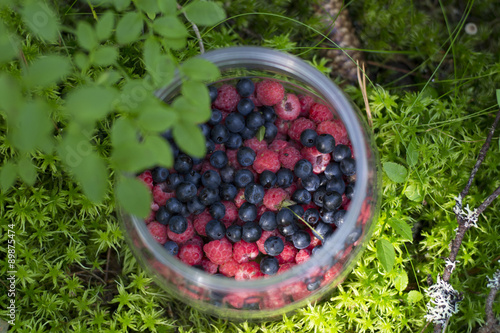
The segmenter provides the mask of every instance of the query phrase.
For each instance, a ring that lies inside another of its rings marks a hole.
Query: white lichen
[[[431,299],[427,304],[427,314],[424,316],[427,321],[431,321],[435,324],[445,325],[448,319],[454,314],[458,312],[458,303],[462,300],[462,296],[447,282],[441,280],[440,276],[438,275],[436,283],[430,287],[426,292]]]
[[[491,289],[500,289],[500,268],[499,271],[498,269],[490,279],[488,276],[488,282],[487,287]]]
[[[445,261],[445,263],[446,267],[451,266],[450,270],[450,274],[455,269],[456,263],[460,263],[459,262],[458,260],[454,261],[451,261],[448,257]]]
[[[462,204],[462,199],[460,195],[459,196],[455,198],[456,204],[453,209],[453,212],[460,218],[464,221],[465,227],[469,228],[472,227],[477,227],[478,216],[477,209],[471,210],[468,204],[466,205],[465,209],[463,209]]]

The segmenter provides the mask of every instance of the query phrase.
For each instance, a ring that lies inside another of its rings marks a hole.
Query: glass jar
[[[172,256],[158,243],[154,241],[142,219],[122,213],[121,217],[128,243],[139,262],[160,286],[182,301],[206,313],[233,320],[263,320],[280,316],[321,298],[339,284],[352,269],[373,231],[374,219],[378,214],[380,195],[380,169],[377,152],[369,129],[359,111],[335,84],[316,69],[297,57],[274,50],[258,47],[231,47],[208,52],[200,56],[218,66],[222,74],[221,82],[242,77],[271,78],[283,81],[287,89],[291,89],[314,95],[316,99],[327,105],[344,124],[351,142],[356,165],[356,176],[354,194],[342,224],[309,260],[278,275],[252,280],[238,281],[231,278],[210,275],[201,270],[188,266]],[[181,82],[178,76],[171,85],[157,91],[156,95],[167,103],[178,93]]]

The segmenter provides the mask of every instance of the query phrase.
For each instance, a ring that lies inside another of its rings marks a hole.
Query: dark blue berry
[[[250,183],[254,181],[254,177],[253,173],[249,170],[245,169],[240,169],[238,170],[237,170],[234,176],[234,184],[239,188],[243,188],[247,186]]]
[[[331,179],[337,177],[341,177],[342,175],[342,170],[341,172],[339,163],[333,162],[328,164],[324,172],[325,176],[329,179]]]
[[[354,244],[357,240],[358,241],[361,236],[363,232],[363,230],[361,227],[357,227],[346,237],[345,242],[345,244],[350,245]]]
[[[235,243],[241,240],[242,232],[242,227],[238,225],[234,224],[233,223],[226,231],[226,237],[231,241]]]
[[[214,219],[220,220],[225,216],[226,210],[224,204],[223,204],[220,202],[214,202],[209,208],[209,212]]]
[[[288,209],[290,209],[294,214],[296,220],[300,219],[298,217],[302,218],[305,212],[303,207],[297,204],[289,206],[288,205]]]
[[[241,98],[237,105],[237,111],[244,116],[246,116],[251,113],[254,109],[255,107],[254,103],[251,99],[247,98]]]
[[[201,203],[206,206],[209,206],[214,203],[220,200],[219,194],[219,190],[216,188],[210,188],[204,187],[200,192],[198,197]]]
[[[276,236],[270,236],[264,243],[264,248],[267,254],[271,256],[276,256],[280,254],[284,249],[284,243],[282,239],[280,237]]]
[[[264,126],[265,128],[264,140],[267,142],[269,142],[273,141],[276,136],[277,136],[278,132],[277,126],[274,123],[270,122],[265,122]]]
[[[304,249],[308,247],[310,245],[311,239],[310,235],[305,231],[301,230],[299,230],[292,235],[292,240],[295,248],[299,249]]]
[[[210,239],[214,240],[218,240],[222,239],[225,235],[226,234],[226,230],[225,225],[221,222],[217,220],[211,220],[206,224],[205,229],[206,234]]]
[[[316,131],[312,129],[307,129],[303,131],[300,136],[300,142],[306,147],[314,147],[315,145],[316,139],[318,135]]]
[[[258,241],[259,240],[262,234],[262,230],[260,226],[256,223],[251,221],[246,223],[242,226],[242,240],[243,240],[249,243]]]
[[[300,159],[296,164],[294,168],[294,173],[297,177],[302,179],[307,177],[312,174],[313,167],[312,166],[311,162],[305,159]]]
[[[220,170],[220,175],[222,182],[227,183],[232,183],[234,180],[235,171],[234,168],[229,165],[226,166]]]
[[[334,214],[333,219],[333,223],[338,227],[339,227],[344,224],[344,219],[346,212],[345,210],[341,209],[340,209]]]
[[[181,153],[175,160],[174,164],[174,168],[178,173],[183,174],[187,174],[192,169],[193,163],[192,159],[188,155],[184,154]]]
[[[207,188],[217,189],[221,183],[221,178],[218,172],[217,172],[213,170],[208,170],[203,173],[201,180],[203,185]]]
[[[308,191],[313,192],[317,190],[320,186],[320,178],[319,176],[315,174],[311,174],[311,175],[301,180],[302,186]]]
[[[341,206],[342,202],[342,197],[339,193],[335,192],[331,192],[329,193],[327,192],[323,199],[323,208],[327,210],[335,210],[339,208]]]
[[[209,138],[211,129],[209,125],[205,123],[198,125],[200,129],[205,137],[205,138]]]
[[[279,266],[278,259],[274,257],[270,256],[263,258],[260,263],[260,269],[263,274],[268,275],[274,275],[278,272],[279,268]]]
[[[259,222],[259,226],[264,230],[269,231],[273,231],[276,229],[277,225],[276,219],[276,215],[274,212],[270,211],[265,211],[261,216]]]
[[[252,112],[247,116],[246,121],[246,127],[257,130],[262,126],[264,125],[265,121],[261,113],[257,112]]]
[[[276,185],[282,188],[287,188],[293,183],[294,177],[293,172],[289,169],[285,168],[281,168],[277,173],[277,178]]]
[[[352,153],[350,148],[348,146],[340,144],[336,145],[334,150],[332,153],[332,157],[335,162],[339,162],[343,160],[344,158],[351,157]]]
[[[180,215],[173,215],[170,219],[168,228],[173,232],[177,234],[181,234],[185,232],[187,230],[188,224],[187,219],[184,217]]]
[[[217,88],[213,86],[208,86],[209,96],[212,104],[216,99],[218,94]]]
[[[315,143],[316,149],[320,152],[326,154],[332,153],[335,147],[335,140],[333,136],[329,134],[322,134],[316,137]]]
[[[238,192],[238,190],[233,184],[227,183],[223,183],[220,187],[220,195],[221,199],[227,201],[233,201]]]
[[[205,142],[206,149],[206,153],[209,154],[213,153],[213,152],[215,149],[215,144],[211,139],[207,139]]]
[[[170,141],[169,141],[171,148],[174,158],[177,158],[178,154],[179,156],[180,151],[178,147],[173,141],[174,140]]]
[[[352,200],[352,199],[354,195],[354,191],[355,185],[354,183],[350,183],[346,186],[345,193],[345,194],[348,199]]]
[[[245,119],[242,114],[236,113],[230,113],[225,119],[225,124],[228,130],[233,133],[238,133],[242,131],[245,127]]]
[[[249,183],[245,188],[244,194],[247,202],[251,203],[256,205],[262,202],[264,197],[265,191],[263,186],[255,183]]]
[[[303,217],[306,222],[312,225],[313,225],[319,222],[320,216],[319,212],[317,209],[313,208],[310,208],[306,210]]]
[[[161,167],[157,167],[153,169],[151,174],[152,174],[153,181],[156,183],[160,183],[166,181],[168,176],[169,176],[169,172],[168,169]]]
[[[349,176],[351,176],[355,174],[356,172],[355,164],[355,160],[349,157],[345,157],[340,163],[340,169],[344,175]]]
[[[172,215],[166,208],[165,206],[160,206],[158,210],[155,215],[155,217],[156,221],[164,225],[167,225]]]
[[[197,188],[194,184],[187,182],[183,182],[176,188],[175,192],[176,196],[179,200],[179,201],[184,202],[184,203],[189,201],[195,197],[197,193]]]
[[[211,112],[211,116],[208,122],[210,125],[214,126],[218,124],[222,121],[223,116],[221,111],[217,109],[212,109]]]
[[[242,137],[243,141],[244,140],[250,139],[256,136],[258,130],[252,129],[249,128],[245,126],[243,130],[239,133]]]
[[[163,246],[171,255],[175,256],[178,254],[179,248],[178,244],[176,242],[169,240]]]
[[[305,283],[306,285],[306,289],[309,291],[313,291],[317,289],[321,286],[322,278],[323,277],[316,277],[312,279],[306,279]]]
[[[240,79],[236,85],[236,89],[238,93],[241,97],[248,97],[252,95],[255,89],[255,86],[251,79],[245,78],[241,79]]]
[[[319,174],[320,183],[320,187],[322,186],[326,186],[326,184],[328,180],[328,179],[324,172]]]
[[[312,231],[315,236],[324,242],[333,232],[333,228],[330,225],[320,221],[314,228]]]
[[[224,167],[228,164],[228,158],[225,152],[218,150],[220,151],[216,151],[211,155],[209,160],[211,165],[216,168],[220,169]]]
[[[168,212],[172,214],[180,214],[182,210],[182,203],[176,198],[170,198],[166,201],[166,205],[165,206]]]
[[[199,172],[192,170],[184,176],[184,180],[187,182],[193,183],[195,186],[199,187],[199,186],[201,182],[201,175]]]
[[[192,200],[188,201],[186,205],[187,209],[190,214],[198,214],[202,213],[205,209],[206,208],[204,204],[200,201],[199,197],[195,196]]]
[[[242,147],[238,149],[237,156],[237,160],[240,165],[244,167],[249,166],[251,166],[254,162],[256,155],[255,151],[252,149],[248,147]]]
[[[183,176],[177,173],[173,173],[168,176],[166,182],[166,189],[169,191],[174,191],[181,182],[183,182]]]
[[[259,110],[263,117],[266,123],[267,122],[274,123],[277,117],[277,116],[272,106],[262,106]]]
[[[262,186],[267,189],[271,188],[272,187],[276,184],[276,180],[277,180],[276,174],[268,170],[264,170],[260,175],[259,177],[259,181]]]
[[[210,137],[212,141],[216,144],[219,144],[224,143],[228,140],[229,136],[229,131],[227,127],[226,126],[221,124],[217,124],[212,128]]]
[[[325,196],[327,192],[325,187],[320,187],[313,195],[313,202],[319,207],[323,207],[324,196]]]
[[[284,236],[291,236],[296,232],[300,229],[299,228],[295,222],[294,222],[289,225],[285,226],[278,226],[278,231]]]
[[[315,255],[322,247],[322,245],[319,245],[315,246],[313,249],[312,247],[311,254],[311,255]]]
[[[257,217],[257,207],[254,205],[247,202],[246,202],[241,205],[241,206],[238,211],[238,215],[241,220],[245,222],[249,222],[254,221]]]
[[[342,178],[333,178],[329,180],[326,185],[326,191],[329,192],[336,192],[340,194],[343,194],[345,190],[346,186]]]
[[[229,137],[227,142],[225,144],[226,148],[231,149],[237,149],[241,147],[243,143],[243,140],[240,134],[236,133],[231,133]]]
[[[183,203],[181,212],[180,216],[181,214],[183,217],[187,217],[192,214],[189,210],[187,204],[192,201],[197,197],[195,196],[194,198],[189,201],[184,205]]]
[[[330,224],[334,223],[334,217],[336,213],[336,211],[328,211],[324,210],[323,212],[322,210],[321,220],[325,223]]]
[[[295,218],[294,214],[290,209],[286,208],[282,208],[277,212],[276,217],[276,221],[278,226],[281,227],[287,226],[294,223]]]
[[[304,189],[299,189],[295,191],[292,196],[292,200],[298,203],[299,204],[307,204],[311,202],[312,197],[310,192]]]

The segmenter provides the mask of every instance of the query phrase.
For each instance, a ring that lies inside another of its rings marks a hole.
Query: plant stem
[[[199,45],[201,54],[205,53],[205,50],[203,41],[199,30],[196,24],[189,19],[184,11],[182,6],[178,4],[177,7],[178,9],[182,11],[187,21],[192,24],[193,30],[198,40]]]

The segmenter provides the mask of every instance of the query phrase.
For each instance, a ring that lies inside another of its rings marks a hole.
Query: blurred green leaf
[[[5,73],[0,73],[0,110],[5,111],[9,119],[7,120],[12,121],[17,115],[18,111],[21,106],[23,102],[23,97],[21,93],[21,89],[17,81],[11,76]]]
[[[173,154],[169,143],[163,137],[159,136],[147,136],[144,140],[144,145],[150,149],[154,153],[156,162],[154,164],[168,168],[172,167],[173,163]]]
[[[132,0],[113,0],[113,3],[117,11],[122,11],[124,10],[130,5],[131,1]]]
[[[114,146],[118,146],[127,143],[133,143],[137,142],[138,129],[134,125],[130,120],[122,117],[114,121],[111,131],[111,141]]]
[[[393,181],[397,183],[401,183],[405,182],[407,175],[407,169],[403,166],[397,163],[391,162],[385,162],[382,167],[385,172],[389,178]]]
[[[396,289],[401,292],[405,290],[408,285],[408,276],[405,270],[400,270],[394,280],[394,284]]]
[[[205,138],[198,126],[194,124],[181,121],[174,125],[172,133],[175,141],[179,148],[184,152],[189,155],[194,157],[201,158],[205,156],[206,152],[205,142]]]
[[[108,40],[112,35],[113,30],[115,22],[115,15],[112,11],[107,11],[99,17],[99,19],[96,24],[96,33],[97,37],[101,42],[104,41]]]
[[[168,16],[175,15],[177,10],[177,1],[175,0],[157,0],[160,11],[166,16]]]
[[[25,0],[21,13],[23,20],[31,31],[38,37],[47,42],[56,42],[59,36],[59,20],[52,9],[43,1],[31,0]]]
[[[15,164],[11,161],[7,160],[4,164],[0,170],[0,188],[4,191],[8,190],[14,183],[16,179],[17,175],[17,168]]]
[[[497,89],[496,92],[497,103],[500,108],[500,89]]]
[[[155,132],[163,132],[169,128],[178,121],[178,117],[174,110],[165,104],[159,101],[151,101],[140,114],[137,120],[140,127],[148,131]]]
[[[137,12],[128,12],[120,19],[117,25],[116,30],[116,39],[119,44],[127,44],[136,41],[139,37],[141,35],[144,23],[141,15]]]
[[[102,46],[96,50],[95,50],[91,54],[90,58],[93,63],[99,66],[107,66],[111,65],[115,63],[118,56],[118,51],[115,47],[111,46]]]
[[[85,54],[81,52],[77,52],[73,57],[74,62],[77,66],[80,69],[84,71],[88,69],[90,66],[90,61],[89,57]]]
[[[219,77],[220,73],[219,69],[212,63],[204,59],[198,58],[190,58],[182,64],[181,69],[184,74],[192,79],[204,82],[209,81],[213,81]]]
[[[225,19],[226,15],[224,9],[218,4],[214,2],[197,1],[189,3],[185,8],[185,12],[188,19],[198,25],[203,26],[207,26],[214,25],[219,22]]]
[[[416,303],[420,301],[423,297],[421,293],[419,291],[413,290],[408,293],[408,301],[411,303]]]
[[[114,88],[88,85],[86,86],[82,86],[72,91],[67,98],[66,103],[66,110],[79,121],[84,122],[92,122],[105,116],[112,110],[113,103],[118,94]]]
[[[159,10],[157,0],[135,0],[134,2],[135,6],[144,12],[150,14],[156,14]]]
[[[154,20],[153,24],[153,28],[155,32],[162,36],[175,39],[180,38],[185,38],[189,35],[187,29],[179,18],[175,16],[164,16],[158,18]]]
[[[210,112],[210,99],[208,89],[206,85],[200,82],[194,81],[185,81],[182,85],[181,90],[182,94],[193,104],[200,108],[204,108],[206,110],[203,112]]]
[[[376,243],[377,257],[381,263],[384,268],[386,272],[390,272],[392,270],[395,260],[395,251],[393,245],[387,240],[383,239],[379,239]]]
[[[118,145],[113,145],[113,151],[111,156],[114,167],[119,170],[127,172],[132,172],[134,173],[143,171],[145,169],[153,167],[156,163],[156,157],[154,152],[150,147],[138,142],[131,142],[127,141]]]
[[[2,50],[0,53],[0,63],[6,62],[10,61],[17,56],[19,51],[18,46],[19,48],[19,42],[17,37],[15,34],[11,34],[2,22],[0,22],[0,50]]]
[[[39,86],[45,86],[56,83],[71,73],[72,69],[71,63],[67,57],[56,55],[48,55],[48,56],[36,59],[26,70],[24,82],[30,87]]]
[[[200,107],[194,104],[184,96],[179,96],[173,101],[172,106],[176,111],[180,118],[190,123],[202,123],[208,121],[210,118],[211,112],[210,108],[205,107],[205,108]]]
[[[395,232],[401,236],[402,238],[411,242],[413,241],[413,234],[410,226],[404,221],[399,219],[393,218],[392,218],[388,220],[389,225],[393,228]]]
[[[88,22],[84,21],[79,21],[77,26],[76,33],[77,40],[80,46],[89,51],[93,49],[98,46],[98,39],[96,33],[93,28]]]
[[[266,129],[265,126],[261,126],[258,131],[256,135],[256,138],[260,141],[264,140],[265,134]]]
[[[37,174],[37,171],[35,166],[29,157],[26,156],[21,158],[20,159],[17,166],[18,168],[18,173],[20,177],[27,185],[31,186],[35,183]]]
[[[418,185],[414,184],[411,184],[407,186],[405,190],[405,194],[408,199],[417,202],[422,202],[423,198],[422,191],[420,187]]]
[[[187,44],[187,39],[185,38],[171,38],[165,37],[164,40],[164,45],[166,45],[169,49],[176,50],[180,50],[185,48]]]
[[[13,145],[22,152],[30,152],[36,148],[47,147],[50,143],[50,135],[53,129],[53,125],[50,119],[50,107],[44,102],[39,100],[28,102],[23,105],[18,114],[15,129],[14,127],[10,133],[11,139]]]
[[[96,83],[99,85],[112,85],[116,83],[123,77],[118,71],[114,70],[108,70],[106,71],[101,73],[99,77],[97,78]]]
[[[412,167],[416,165],[418,161],[418,158],[419,154],[417,144],[415,138],[412,138],[407,148],[406,159],[408,166]]]
[[[144,218],[147,217],[150,211],[151,195],[145,184],[134,178],[122,177],[118,182],[115,189],[116,199],[119,205],[128,212],[136,216]]]
[[[174,75],[175,68],[174,63],[170,56],[162,54],[160,43],[156,39],[152,38],[148,38],[144,44],[143,53],[143,57],[146,69],[152,78],[155,84],[155,86],[160,87],[165,85],[169,83],[172,79]]]
[[[97,203],[102,201],[104,199],[108,185],[108,173],[105,161],[93,151],[90,151],[81,161],[81,162],[70,169],[72,171],[77,181],[79,182],[83,189],[84,194],[92,201]]]

